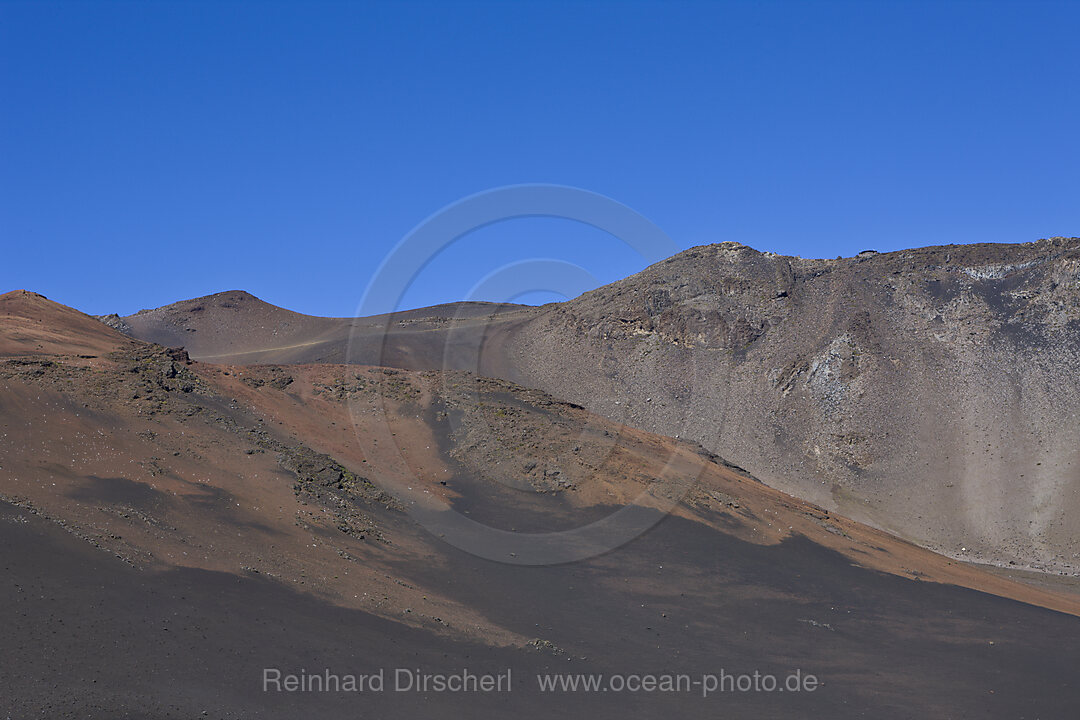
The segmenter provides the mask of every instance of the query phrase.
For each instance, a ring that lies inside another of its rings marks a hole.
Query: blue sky
[[[316,315],[352,315],[381,260],[412,228],[445,205],[489,188],[518,183],[562,183],[610,196],[652,220],[681,247],[729,240],[780,253],[824,257],[943,243],[1022,242],[1053,235],[1080,235],[1080,3],[910,2],[768,2],[648,3],[618,2],[256,3],[208,2],[0,3],[0,290],[26,287],[91,313],[127,312],[226,289],[245,289],[271,302]],[[460,299],[489,271],[537,256],[572,262],[606,283],[641,269],[645,260],[610,235],[563,219],[510,220],[467,235],[430,262],[401,302],[417,306]]]

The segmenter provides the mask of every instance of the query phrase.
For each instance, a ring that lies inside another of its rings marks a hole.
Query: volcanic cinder
[[[243,365],[192,361],[185,350],[138,341],[31,292],[0,295],[0,528],[4,551],[4,709],[14,717],[267,717],[385,715],[397,717],[550,717],[553,713],[607,717],[724,712],[735,717],[910,717],[912,713],[1066,716],[1080,704],[1071,675],[1080,657],[1071,638],[1080,627],[1080,601],[1069,592],[1026,584],[959,563],[762,484],[700,446],[617,423],[538,390],[457,370],[422,371],[327,363]],[[671,471],[684,480],[678,503],[644,535],[581,562],[535,567],[483,559],[457,549],[415,521],[419,505],[464,514],[487,526],[518,533],[548,532],[587,524],[628,503],[665,509]],[[811,673],[822,683],[813,693],[543,693],[535,682],[541,673],[684,674],[755,673],[786,675]],[[352,674],[393,673],[398,666],[426,673],[513,673],[512,693],[265,693],[263,671]]]
[[[229,292],[110,320],[117,327],[141,339],[186,346],[195,358],[212,362],[361,363],[418,370],[465,370],[538,388],[617,422],[697,442],[770,485],[957,559],[1074,574],[1080,567],[1080,536],[1073,521],[1080,506],[1080,238],[1054,238],[1025,244],[943,246],[822,261],[781,256],[730,243],[692,248],[635,275],[567,302],[537,308],[466,303],[360,320],[306,317],[267,304],[243,292]]]

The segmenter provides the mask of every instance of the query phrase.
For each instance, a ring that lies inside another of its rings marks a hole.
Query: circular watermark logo
[[[501,436],[498,426],[509,408],[492,408],[491,393],[513,393],[505,378],[526,375],[515,363],[529,363],[528,357],[485,359],[485,347],[503,342],[516,325],[538,318],[540,312],[493,303],[469,303],[474,298],[509,302],[527,293],[548,292],[572,299],[600,284],[589,270],[560,258],[524,256],[478,278],[463,302],[425,314],[405,312],[375,315],[387,306],[396,308],[432,258],[471,232],[507,220],[542,217],[574,221],[609,233],[651,265],[680,250],[664,232],[639,213],[603,195],[572,187],[553,185],[514,185],[478,193],[443,208],[408,233],[388,255],[368,285],[350,333],[346,363],[381,366],[385,381],[373,383],[364,401],[348,403],[357,435],[368,455],[379,458],[380,475],[372,480],[398,500],[423,528],[461,550],[496,562],[524,565],[553,565],[581,560],[608,552],[641,535],[665,516],[685,496],[703,466],[688,467],[685,452],[676,463],[674,452],[663,458],[664,468],[634,499],[576,527],[544,532],[527,532],[495,527],[472,518],[435,486],[441,483],[421,466],[432,461],[432,446],[451,438],[469,437],[461,453],[492,454],[492,448],[517,441]],[[619,418],[603,419],[574,407],[580,442],[562,442],[563,452],[587,455],[583,465],[598,472],[615,453],[623,427]],[[474,463],[454,461],[460,472],[470,476],[469,493],[484,493],[486,488],[531,492],[529,481],[485,457]],[[436,419],[446,428],[441,437],[400,434],[403,408],[431,426]],[[558,489],[572,487],[557,469],[539,467],[527,462],[526,469]],[[441,371],[423,374],[422,388],[395,377],[394,367]],[[549,465],[561,458],[548,457]]]

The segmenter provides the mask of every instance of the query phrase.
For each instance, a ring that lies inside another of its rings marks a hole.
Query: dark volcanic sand
[[[457,643],[359,611],[343,609],[261,578],[185,569],[156,573],[137,571],[106,552],[95,549],[22,508],[0,502],[0,541],[4,549],[0,604],[4,608],[3,652],[0,656],[0,709],[12,718],[194,718],[205,710],[210,718],[389,717],[497,717],[520,705],[516,693],[483,695],[443,694],[433,697],[411,692],[356,695],[304,693],[263,694],[261,686],[262,667],[278,667],[287,670],[330,668],[339,674],[372,672],[380,667],[419,667],[431,672],[451,671],[466,665],[476,672],[521,669],[521,679],[547,660],[519,652]]]
[[[544,569],[493,564],[448,548],[428,567],[401,567],[402,576],[456,597],[523,635],[541,637],[562,649],[562,655],[458,643],[355,610],[342,609],[260,578],[192,570],[140,572],[18,507],[0,507],[0,539],[5,547],[1,605],[5,609],[2,704],[11,717],[135,718],[207,717],[326,718],[383,717],[653,717],[664,711],[681,716],[891,718],[929,717],[1074,718],[1080,705],[1074,670],[1080,666],[1080,619],[974,591],[904,579],[854,567],[841,556],[799,538],[771,547],[748,544],[672,516],[632,544],[589,562]],[[509,693],[263,694],[260,673],[265,666],[361,673],[401,666],[437,673],[467,667],[476,672],[513,670],[514,690]],[[723,693],[704,699],[692,693],[537,693],[534,673],[546,671],[642,673],[786,673],[796,668],[819,677],[823,685],[813,693]]]

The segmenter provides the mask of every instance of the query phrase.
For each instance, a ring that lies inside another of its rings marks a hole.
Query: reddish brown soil
[[[1080,661],[1076,597],[1025,585],[962,565],[768,488],[690,444],[623,427],[538,392],[462,374],[395,372],[357,366],[240,366],[191,364],[159,347],[128,340],[83,315],[32,295],[7,295],[0,321],[0,604],[5,632],[0,707],[14,717],[280,717],[551,717],[632,717],[724,715],[730,717],[1071,717],[1080,706],[1074,671]],[[417,525],[406,510],[409,502],[453,508],[493,527],[537,530],[576,526],[639,497],[644,506],[662,507],[667,474],[695,480],[682,502],[641,537],[596,558],[557,566],[529,567],[482,560],[452,547]],[[258,681],[265,666],[361,673],[394,666],[512,670],[518,684],[512,694],[263,694]],[[544,669],[616,673],[786,672],[796,667],[819,676],[825,685],[811,694],[541,694],[532,677]]]

